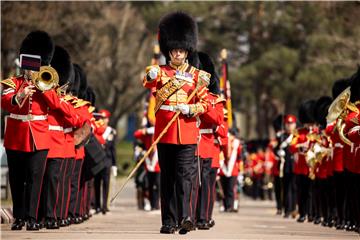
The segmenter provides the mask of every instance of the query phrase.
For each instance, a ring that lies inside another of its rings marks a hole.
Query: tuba
[[[41,66],[39,71],[37,72],[32,72],[31,75],[31,80],[35,87],[41,91],[46,91],[54,88],[58,86],[59,82],[59,77],[57,71],[53,68],[49,66]]]
[[[349,87],[343,91],[333,102],[330,106],[328,110],[328,114],[326,118],[328,123],[337,121],[336,123],[336,127],[335,129],[339,132],[339,136],[342,141],[346,144],[352,147],[353,143],[345,136],[344,132],[345,126],[344,120],[348,113],[348,111],[351,111],[358,112],[358,109],[350,102],[350,98],[351,94],[350,87]]]

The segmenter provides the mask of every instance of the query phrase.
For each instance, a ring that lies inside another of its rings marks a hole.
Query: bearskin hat
[[[71,91],[72,95],[77,96],[79,95],[80,82],[80,78],[79,69],[78,71],[79,65],[77,64],[73,64],[73,81],[70,86],[70,93]]]
[[[49,65],[52,59],[54,52],[54,43],[52,39],[49,34],[43,31],[33,31],[28,34],[22,42],[20,49],[20,54],[25,54],[40,55],[41,57],[41,65]]]
[[[358,69],[356,73],[350,78],[351,80],[351,94],[350,101],[354,103],[360,100],[360,66],[358,66]]]
[[[215,67],[213,62],[210,57],[210,56],[203,52],[198,52],[198,56],[200,61],[200,69],[201,69],[211,74],[210,82],[208,86],[208,88],[211,93],[218,94],[220,93],[219,84],[219,78],[215,70]]]
[[[96,95],[93,89],[91,88],[93,87],[88,86],[86,90],[86,96],[85,100],[90,102],[92,106],[95,106],[96,100]]]
[[[73,70],[73,65],[72,65],[70,56],[67,51],[63,48],[59,46],[56,46],[55,49],[53,57],[51,61],[51,65],[57,72],[59,76],[59,85],[61,86],[69,82],[69,80],[72,74]]]
[[[332,90],[332,95],[333,99],[334,99],[342,93],[345,89],[351,85],[351,79],[347,78],[341,78],[343,79],[336,80],[333,85]]]
[[[329,106],[330,106],[333,100],[331,97],[327,96],[323,96],[318,99],[317,100],[314,107],[314,117],[315,121],[323,127],[325,128],[327,123],[326,118],[326,117],[328,113]]]
[[[185,13],[181,12],[174,12],[164,16],[159,22],[158,31],[158,38],[161,51],[168,61],[170,60],[169,52],[174,49],[184,49],[188,51],[188,58],[195,52],[197,47],[198,31],[197,24],[192,17]]]
[[[313,123],[315,122],[314,115],[314,109],[316,102],[316,100],[309,100],[302,102],[299,108],[298,113],[299,120],[302,124]]]
[[[76,70],[79,75],[79,84],[78,97],[82,99],[85,99],[86,97],[87,82],[87,78],[86,74],[83,69],[82,67],[81,67],[77,64],[75,64]]]
[[[283,127],[284,121],[284,117],[286,117],[282,114],[280,114],[273,120],[272,125],[275,131],[275,132],[280,131]]]

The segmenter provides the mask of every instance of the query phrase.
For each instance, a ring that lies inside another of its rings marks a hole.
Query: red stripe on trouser
[[[208,190],[208,197],[207,201],[206,214],[206,219],[204,220],[209,221],[209,214],[210,200],[210,193],[211,189],[210,188],[210,184],[207,186]]]
[[[78,183],[78,191],[76,195],[76,199],[73,211],[75,215],[76,213],[76,209],[78,201],[80,190],[80,186],[81,172],[83,161],[84,160],[80,159],[78,160],[74,160],[77,161],[81,161],[80,170],[79,168]],[[76,162],[75,165],[76,167]]]
[[[60,219],[64,219],[63,212],[64,199],[65,191],[65,186],[66,176],[66,172],[68,165],[69,160],[68,159],[64,159],[66,162],[65,166],[63,170],[62,187],[63,185],[62,190],[62,197],[60,207]]]
[[[68,179],[67,178],[68,182],[68,193],[66,202],[66,206],[64,219],[66,219],[68,216],[69,207],[70,203],[71,193],[71,177]],[[74,159],[68,159],[69,162],[71,160],[72,164],[73,162],[73,167],[71,176],[74,174],[73,173],[75,164],[75,160]]]
[[[60,213],[60,216],[58,216],[57,216],[56,212],[58,203],[59,193],[59,188],[60,182],[58,178],[57,188],[56,195],[56,199],[53,210],[54,218],[57,219],[57,217],[60,217],[61,215],[61,211]],[[62,159],[61,162],[60,170],[60,174],[61,174],[61,170],[63,165],[64,159]]]
[[[42,181],[41,179],[40,189],[38,195],[38,200],[36,210],[36,220],[38,220],[38,213],[40,202],[40,198],[42,190],[43,181],[46,168],[47,160],[46,158],[45,163],[43,168]]]

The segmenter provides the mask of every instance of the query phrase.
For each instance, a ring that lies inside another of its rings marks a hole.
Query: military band
[[[215,226],[214,211],[218,209],[225,214],[235,214],[241,206],[239,191],[255,199],[272,199],[275,193],[276,214],[288,218],[296,218],[298,223],[311,222],[324,226],[360,232],[360,69],[351,77],[335,81],[331,96],[318,96],[314,99],[308,99],[299,104],[297,116],[290,113],[280,114],[273,122],[275,135],[273,139],[246,141],[239,138],[239,130],[228,121],[231,110],[219,88],[219,80],[214,63],[208,54],[197,51],[198,27],[195,20],[188,14],[181,12],[174,12],[163,16],[158,26],[159,47],[166,60],[164,65],[154,64],[146,68],[142,83],[144,87],[149,89],[154,99],[153,108],[155,119],[148,118],[134,134],[136,139],[135,158],[139,159],[156,144],[155,148],[144,161],[143,168],[136,178],[139,210],[161,210],[161,221],[160,234],[185,234],[196,229],[207,230]],[[116,151],[116,130],[108,125],[112,114],[104,108],[95,113],[96,95],[88,83],[85,70],[77,64],[72,63],[69,53],[63,48],[55,45],[48,33],[41,31],[33,31],[23,41],[19,50],[23,59],[22,74],[2,81],[1,108],[9,113],[6,123],[4,141],[9,167],[9,178],[13,203],[14,222],[10,229],[19,231],[26,225],[26,230],[33,231],[42,228],[53,229],[83,222],[91,217],[91,207],[96,214],[109,212],[109,197],[110,175],[117,176]]]

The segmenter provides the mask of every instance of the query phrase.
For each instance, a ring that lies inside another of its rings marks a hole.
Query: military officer
[[[151,66],[147,68],[147,73],[144,79],[144,86],[150,89],[155,87],[156,103],[155,109],[156,115],[155,131],[154,138],[156,139],[175,114],[175,112],[180,111],[180,115],[161,138],[157,147],[160,167],[162,171],[161,178],[161,204],[162,222],[161,233],[174,233],[178,223],[181,229],[179,233],[186,233],[194,228],[194,216],[196,191],[197,163],[194,157],[199,131],[196,125],[196,116],[207,111],[207,89],[202,82],[209,82],[209,74],[188,64],[187,59],[196,51],[197,35],[197,26],[194,20],[187,14],[180,12],[173,12],[162,18],[159,24],[159,41],[160,49],[168,61],[167,65],[159,66]],[[188,102],[188,97],[196,90],[194,97]]]

